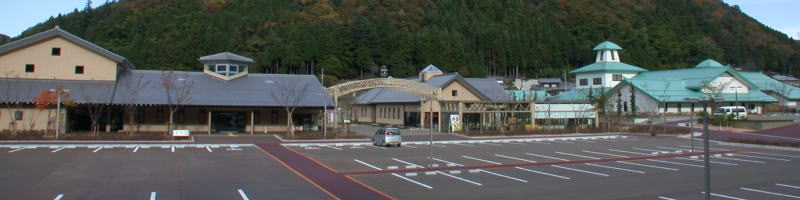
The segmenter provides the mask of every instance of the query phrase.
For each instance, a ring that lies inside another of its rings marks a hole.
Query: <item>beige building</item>
[[[174,116],[175,129],[186,129],[198,133],[236,132],[257,133],[284,131],[289,127],[299,130],[317,130],[321,124],[320,119],[323,107],[333,105],[331,99],[315,76],[311,75],[263,74],[249,73],[247,67],[256,61],[251,59],[227,52],[200,57],[198,65],[203,65],[203,72],[143,70],[136,70],[133,64],[123,57],[84,40],[56,27],[50,30],[0,46],[0,105],[0,131],[52,132],[59,121],[66,132],[90,131],[93,120],[100,131],[119,132],[126,131],[159,132],[167,131],[170,110],[178,108]],[[56,97],[62,96],[61,121],[56,119]],[[289,118],[285,108],[296,108],[291,117],[293,122],[291,126],[287,125]]]

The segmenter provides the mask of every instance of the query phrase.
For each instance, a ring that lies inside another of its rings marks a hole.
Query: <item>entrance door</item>
[[[246,121],[245,115],[247,115],[243,112],[212,112],[212,132],[221,133],[229,132],[233,132],[237,133],[239,132],[243,132],[245,127]]]

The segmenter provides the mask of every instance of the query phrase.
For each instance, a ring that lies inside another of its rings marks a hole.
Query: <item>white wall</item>
[[[711,85],[715,87],[723,87],[721,93],[749,93],[749,88],[742,83],[742,82],[737,79],[726,73],[711,82],[710,85]],[[712,92],[706,89],[702,89],[704,93],[707,93]]]
[[[576,83],[576,88],[596,88],[603,87],[603,85],[593,85],[593,80],[594,78],[598,78],[605,79],[605,74],[603,73],[585,73],[583,74],[577,74],[576,76],[576,80],[575,85]],[[587,79],[588,81],[588,85],[580,85],[580,80],[582,79]]]

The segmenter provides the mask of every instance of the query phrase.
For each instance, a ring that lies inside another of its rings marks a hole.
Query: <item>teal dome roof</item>
[[[723,67],[723,65],[716,61],[712,59],[707,59],[703,61],[695,66],[696,68],[711,67]]]
[[[604,41],[592,49],[595,50],[622,50],[622,48],[618,45],[612,42],[608,41]]]

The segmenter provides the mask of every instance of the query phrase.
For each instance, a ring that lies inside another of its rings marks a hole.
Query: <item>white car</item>
[[[397,128],[386,127],[388,128],[379,128],[375,133],[372,139],[373,145],[383,146],[387,146],[392,145],[399,147],[401,146],[401,139],[400,130]]]
[[[747,116],[747,110],[745,107],[741,106],[724,106],[717,108],[714,113],[714,115],[733,115],[735,119],[740,119],[748,117]]]

